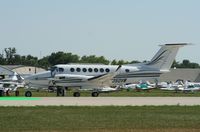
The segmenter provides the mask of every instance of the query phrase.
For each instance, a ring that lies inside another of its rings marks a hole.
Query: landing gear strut
[[[19,90],[16,90],[15,92],[15,96],[19,96]]]

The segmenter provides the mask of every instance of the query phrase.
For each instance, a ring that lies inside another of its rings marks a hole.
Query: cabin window
[[[64,72],[64,68],[58,68],[59,73],[60,72]]]
[[[91,72],[93,71],[92,68],[89,68],[88,71]]]
[[[74,68],[70,68],[70,71],[73,72],[76,70]]]
[[[76,71],[79,72],[82,70],[79,68],[77,68]]]
[[[125,70],[127,73],[131,71],[129,69],[125,69]]]
[[[96,72],[98,72],[98,69],[96,68],[93,70]]]
[[[106,70],[105,70],[107,73],[110,72],[110,69],[106,68]]]
[[[104,69],[102,68],[100,68],[100,72],[104,72]]]
[[[82,69],[83,72],[87,72],[87,69],[85,68]]]

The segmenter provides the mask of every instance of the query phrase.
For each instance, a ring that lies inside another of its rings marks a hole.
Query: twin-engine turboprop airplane
[[[157,78],[163,73],[168,72],[171,66],[180,47],[187,45],[187,43],[178,43],[174,44],[169,44],[161,45],[160,49],[150,62],[145,63],[131,64],[119,66],[113,65],[106,65],[84,64],[61,64],[53,66],[49,71],[41,73],[36,74],[25,78],[26,83],[30,86],[43,87],[50,87],[54,86],[57,87],[61,86],[66,88],[67,87],[77,87],[81,89],[85,89],[92,90],[92,96],[98,96],[100,92],[98,90],[104,87],[117,86],[121,85],[125,83],[131,83],[134,79],[139,78]],[[73,93],[75,97],[80,97],[80,92],[78,91]],[[25,92],[25,96],[30,96],[33,94],[29,91]],[[64,95],[64,90],[62,91],[63,95]]]

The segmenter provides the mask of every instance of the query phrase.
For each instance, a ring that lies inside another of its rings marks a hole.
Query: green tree
[[[14,64],[14,56],[16,53],[16,48],[14,48],[8,47],[10,48],[6,48],[4,49],[7,63],[7,64],[11,65],[9,64]]]
[[[0,64],[2,65],[6,64],[6,61],[3,54],[0,54]]]
[[[59,51],[61,52],[53,53],[49,56],[48,60],[51,65],[62,64],[73,63],[77,63],[79,60],[79,56],[78,55],[74,55],[71,53],[66,53]]]
[[[117,61],[114,59],[111,63],[111,65],[117,65]]]
[[[38,58],[30,55],[27,55],[26,60],[25,61],[26,65],[33,66],[37,66],[37,64]]]
[[[43,57],[42,59],[38,60],[38,66],[43,68],[47,70],[51,65],[48,60],[49,60],[49,56],[45,56],[47,57]]]
[[[140,63],[140,61],[134,60],[130,62],[130,64],[139,63]]]
[[[129,62],[128,61],[120,60],[119,60],[117,64],[120,65],[129,64]]]
[[[186,59],[181,62],[183,63],[181,63],[174,61],[172,65],[172,69],[173,67],[180,68],[200,68],[199,64],[197,63],[192,63],[188,60]]]
[[[13,61],[14,65],[21,65],[21,56],[19,54],[15,54],[14,57]]]
[[[190,63],[190,68],[200,68],[199,64],[195,63]]]
[[[183,60],[182,64],[182,68],[189,68],[190,66],[190,61],[188,60]]]
[[[109,60],[105,59],[105,57],[104,56],[96,57],[95,55],[91,55],[89,56],[82,56],[80,62],[83,63],[98,63],[105,64],[109,64]]]
[[[179,61],[178,63],[175,59],[171,67],[172,68],[177,67],[175,68],[180,68],[180,66]]]

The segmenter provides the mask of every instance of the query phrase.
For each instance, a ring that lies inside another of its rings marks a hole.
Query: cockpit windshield
[[[55,72],[56,69],[57,71],[57,67],[56,66],[52,66],[54,67],[51,67],[51,72]]]
[[[56,66],[52,66],[54,67],[51,67],[50,71],[51,69],[51,75],[52,77],[55,76],[56,73],[58,68]]]
[[[64,72],[64,68],[58,68],[59,73],[60,73]]]

